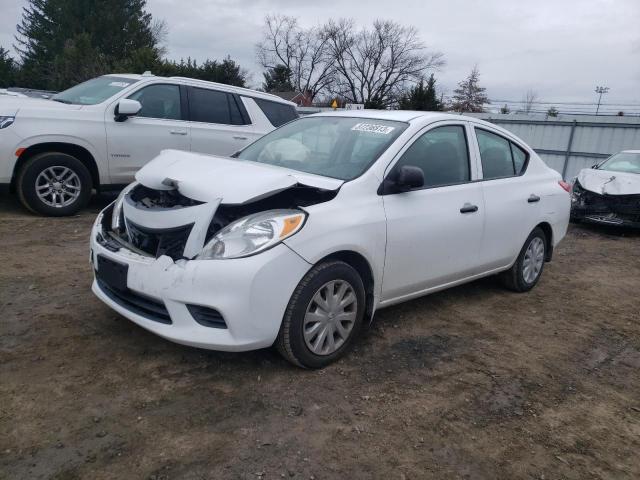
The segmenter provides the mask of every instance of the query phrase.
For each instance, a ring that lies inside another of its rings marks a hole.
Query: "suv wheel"
[[[276,344],[281,354],[293,364],[306,368],[321,368],[335,361],[346,353],[360,330],[365,312],[365,292],[363,282],[357,271],[349,265],[341,261],[333,261],[316,265],[306,274],[294,292],[285,313]]]
[[[547,242],[546,236],[540,227],[536,227],[531,233],[525,242],[514,265],[508,270],[503,273],[503,279],[506,287],[517,292],[525,292],[531,290],[537,283],[541,277],[545,262]]]
[[[65,216],[75,214],[88,203],[91,194],[92,182],[90,173],[85,165],[75,157],[63,153],[47,152],[36,155],[29,159],[20,171],[17,181],[17,189],[20,200],[23,205],[35,213],[50,216]]]

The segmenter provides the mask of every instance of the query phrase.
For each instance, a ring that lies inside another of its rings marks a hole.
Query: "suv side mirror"
[[[118,122],[122,122],[126,120],[129,116],[134,116],[138,114],[142,108],[142,106],[139,101],[130,99],[121,99],[118,103],[115,109],[115,115],[114,120]]]
[[[405,192],[409,191],[413,189],[423,187],[425,182],[423,170],[420,168],[415,166],[405,165],[394,171],[385,179],[378,190],[378,194],[382,195]]]

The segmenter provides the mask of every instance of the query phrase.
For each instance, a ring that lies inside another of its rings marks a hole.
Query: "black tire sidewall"
[[[26,207],[36,213],[48,216],[66,216],[74,214],[86,205],[90,199],[92,187],[92,181],[90,173],[85,165],[78,159],[68,154],[56,152],[47,152],[35,156],[27,161],[18,178],[18,191],[20,199]],[[80,196],[70,205],[60,208],[51,207],[40,200],[35,191],[35,183],[38,176],[42,171],[51,166],[64,166],[70,169],[79,177],[81,184]]]
[[[321,368],[335,361],[346,353],[350,348],[360,332],[366,308],[365,301],[366,297],[363,282],[357,271],[349,265],[343,262],[332,262],[329,264],[319,265],[315,267],[303,278],[288,307],[285,320],[290,322],[289,327],[289,347],[298,363],[307,368]],[[308,305],[315,294],[323,285],[332,280],[347,280],[354,289],[358,303],[355,323],[347,340],[337,351],[329,355],[317,355],[310,351],[304,340],[303,329],[304,319]]]
[[[540,271],[535,280],[531,283],[526,282],[523,275],[523,265],[526,251],[533,239],[537,237],[541,239],[544,245],[546,257],[548,246],[546,236],[542,230],[537,226],[531,233],[525,242],[519,255],[518,260],[516,263],[517,271],[515,272],[518,284],[518,289],[524,292],[532,289],[537,284],[541,277],[544,270],[545,261],[543,261]]]

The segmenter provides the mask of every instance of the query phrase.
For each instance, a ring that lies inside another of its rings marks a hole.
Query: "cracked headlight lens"
[[[306,216],[303,211],[291,209],[277,209],[253,214],[233,222],[222,229],[206,244],[202,251],[196,258],[201,259],[230,259],[250,256],[271,248],[297,232],[303,227]]]

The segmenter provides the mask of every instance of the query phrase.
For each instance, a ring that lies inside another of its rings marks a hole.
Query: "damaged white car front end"
[[[640,228],[640,150],[631,150],[618,153],[590,169],[582,169],[573,183],[571,216],[572,220],[593,223],[636,228]]]
[[[99,298],[119,313],[152,332],[178,343],[217,350],[242,351],[270,346],[276,338],[289,298],[310,265],[283,242],[305,225],[306,213],[299,206],[332,197],[343,182],[255,163],[168,150],[138,172],[135,183],[126,188],[114,203],[102,212],[95,222],[91,238],[91,259],[96,274],[92,289]]]

